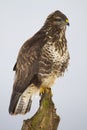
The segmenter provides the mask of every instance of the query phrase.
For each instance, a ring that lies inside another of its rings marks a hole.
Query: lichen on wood
[[[39,108],[35,114],[34,116],[29,119],[23,121],[23,123],[22,130],[57,130],[58,125],[60,120],[60,118],[56,113],[56,111],[55,106],[52,100],[52,98],[51,89],[48,90],[50,91],[46,91],[46,89],[43,94],[41,96],[40,105],[39,103]]]

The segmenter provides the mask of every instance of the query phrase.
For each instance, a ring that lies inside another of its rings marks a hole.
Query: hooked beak
[[[66,19],[66,25],[70,26],[69,21],[70,20]]]

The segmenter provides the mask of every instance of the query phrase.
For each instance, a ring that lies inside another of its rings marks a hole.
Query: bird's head
[[[46,22],[47,23],[53,25],[51,26],[55,25],[59,27],[60,28],[61,27],[65,27],[63,26],[69,25],[69,21],[67,17],[61,12],[58,10],[54,12],[47,17]]]

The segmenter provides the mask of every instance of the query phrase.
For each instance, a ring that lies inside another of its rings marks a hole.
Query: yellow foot
[[[44,94],[45,90],[45,88],[44,87],[40,87],[40,90],[39,95],[40,95]]]
[[[41,95],[45,93],[49,94],[50,92],[52,96],[51,88],[43,87],[41,87],[40,90],[39,95]]]

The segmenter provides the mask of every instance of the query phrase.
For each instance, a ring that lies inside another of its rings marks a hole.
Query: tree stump
[[[60,118],[56,113],[55,105],[54,104],[52,100],[52,96],[51,89],[48,89],[48,92],[46,89],[44,92],[41,96],[41,98],[39,108],[34,116],[29,119],[23,121],[23,125],[21,130],[57,130],[58,125],[60,120]]]

